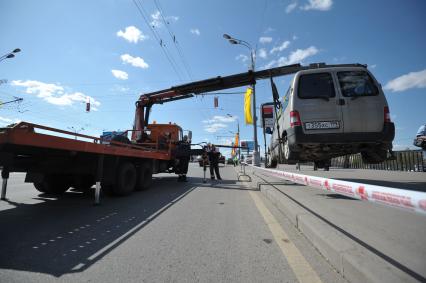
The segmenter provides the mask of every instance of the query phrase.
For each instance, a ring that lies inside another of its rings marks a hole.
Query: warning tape
[[[253,166],[249,164],[247,165],[253,168],[261,170],[271,176],[291,181],[295,183],[312,187],[347,196],[361,200],[400,208],[425,215],[426,215],[426,193],[402,189],[372,185],[360,183],[344,181],[333,179],[300,174],[289,172]]]

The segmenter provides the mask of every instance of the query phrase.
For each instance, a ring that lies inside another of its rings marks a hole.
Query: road
[[[135,193],[131,196],[118,198],[103,197],[101,206],[93,206],[93,191],[86,194],[70,191],[58,199],[39,193],[30,185],[23,182],[24,174],[12,174],[9,180],[7,201],[0,201],[0,282],[7,282],[227,282],[345,282],[341,277],[306,239],[261,193],[236,180],[237,175],[234,167],[221,167],[223,181],[202,182],[202,170],[195,164],[191,164],[188,183],[178,183],[174,175],[159,175],[154,179],[152,190]]]

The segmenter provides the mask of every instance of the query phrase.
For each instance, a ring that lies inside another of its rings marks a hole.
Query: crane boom
[[[303,70],[334,67],[367,67],[367,65],[361,64],[348,64],[328,65],[324,63],[316,63],[305,66],[300,65],[302,64],[296,64],[278,67],[257,71],[250,71],[222,77],[220,76],[204,80],[189,83],[171,87],[171,88],[143,94],[136,103],[136,108],[134,128],[135,132],[143,130],[148,123],[149,119],[149,114],[151,107],[155,104],[161,104],[169,102],[188,98],[214,91],[239,87],[255,84],[257,80],[268,79],[273,77],[282,76],[293,74]]]

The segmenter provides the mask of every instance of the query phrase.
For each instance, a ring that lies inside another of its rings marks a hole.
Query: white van
[[[293,164],[299,161],[314,161],[317,167],[325,167],[327,171],[330,158],[361,152],[364,163],[379,163],[387,159],[388,153],[392,153],[392,142],[394,138],[395,130],[394,125],[391,121],[388,105],[380,84],[363,64],[349,67],[322,67],[300,71],[295,74],[283,99],[281,108],[274,126],[269,149],[269,166],[275,167],[277,163],[286,163]]]

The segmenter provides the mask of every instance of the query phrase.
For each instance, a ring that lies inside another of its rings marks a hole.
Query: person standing
[[[211,145],[210,150],[209,148],[208,154],[210,166],[210,171],[211,179],[214,180],[215,178],[214,172],[216,174],[216,178],[219,180],[223,180],[222,179],[220,175],[218,163],[219,163],[220,152],[215,149],[217,148],[213,145]]]

